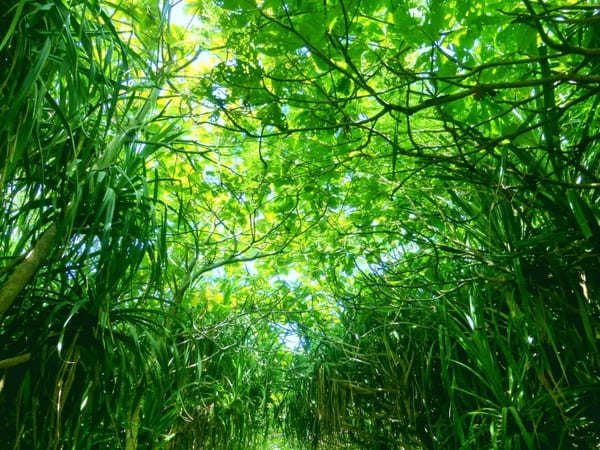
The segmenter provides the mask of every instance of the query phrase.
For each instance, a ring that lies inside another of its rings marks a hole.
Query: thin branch
[[[27,353],[20,355],[0,360],[0,369],[4,369],[16,366],[24,363],[30,360],[31,356],[31,353]]]

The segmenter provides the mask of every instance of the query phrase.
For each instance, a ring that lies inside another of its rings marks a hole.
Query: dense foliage
[[[283,448],[523,448],[592,448],[600,445],[600,313],[598,298],[600,291],[600,7],[592,1],[344,0],[196,0],[192,1],[22,0],[0,2],[0,308],[0,433],[12,448]]]

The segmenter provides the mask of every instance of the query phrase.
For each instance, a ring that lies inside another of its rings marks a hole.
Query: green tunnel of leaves
[[[600,9],[593,1],[335,1],[191,1],[19,0],[0,7],[0,315],[0,433],[11,448],[529,448],[592,448],[599,445],[600,231],[599,187]]]

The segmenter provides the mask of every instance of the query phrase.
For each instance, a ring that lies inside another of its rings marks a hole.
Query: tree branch
[[[0,360],[0,369],[4,369],[12,367],[18,365],[22,364],[30,360],[31,356],[30,352],[24,354],[13,357]]]
[[[9,277],[0,289],[0,320],[3,318],[5,313],[10,307],[26,285],[31,279],[39,267],[51,251],[53,242],[56,235],[56,226],[53,224],[44,232],[31,251],[27,254],[22,262],[17,265],[14,271]]]

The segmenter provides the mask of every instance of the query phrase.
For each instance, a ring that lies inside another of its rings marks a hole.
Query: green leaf
[[[594,217],[589,208],[581,199],[578,194],[574,189],[568,189],[566,193],[570,208],[582,233],[585,238],[590,239],[594,234],[592,229],[598,227],[598,223],[588,222],[588,220],[593,221],[593,216]]]

